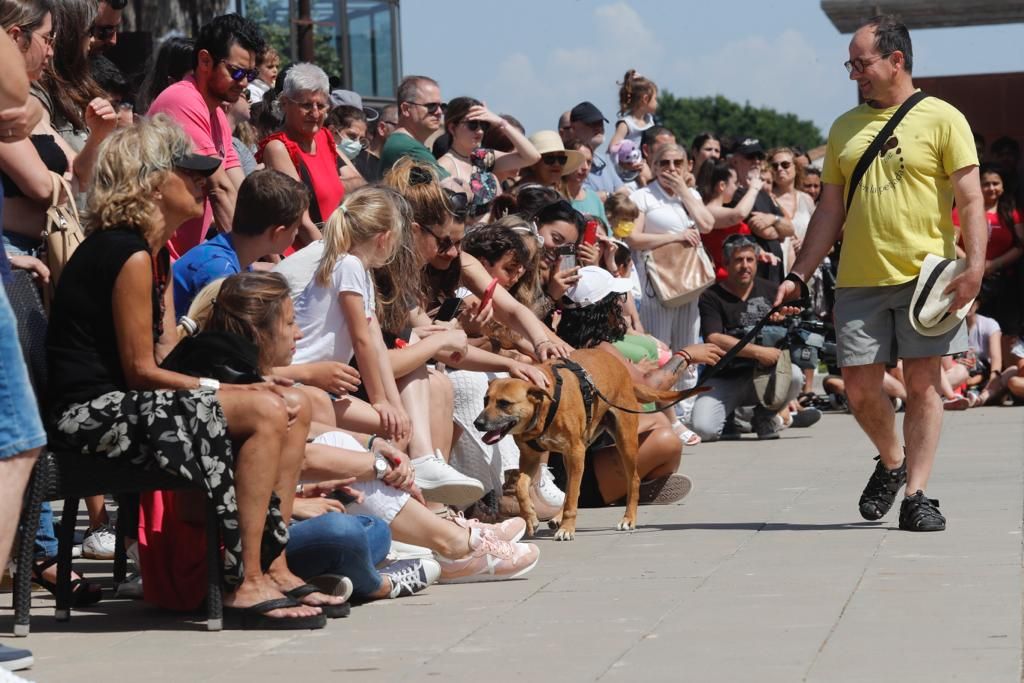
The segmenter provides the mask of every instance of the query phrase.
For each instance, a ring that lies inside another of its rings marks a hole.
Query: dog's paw
[[[574,540],[574,530],[564,529],[559,528],[555,533],[553,538],[557,541],[570,541]]]
[[[541,524],[538,518],[534,517],[530,519],[525,520],[527,525],[526,536],[530,537],[534,536],[536,531],[540,526]]]
[[[629,520],[624,518],[617,526],[617,530],[624,531],[635,531],[635,523]]]

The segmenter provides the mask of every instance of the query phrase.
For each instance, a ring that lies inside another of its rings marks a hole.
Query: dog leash
[[[702,386],[732,362],[744,348],[754,340],[762,329],[769,321],[771,317],[783,308],[792,306],[805,307],[810,303],[805,297],[773,306],[716,364],[711,366],[694,388]],[[592,382],[594,394],[611,407],[624,412],[635,414],[651,414],[676,405],[689,397],[684,397],[662,406],[652,411],[636,410],[616,405],[601,393],[597,386]]]

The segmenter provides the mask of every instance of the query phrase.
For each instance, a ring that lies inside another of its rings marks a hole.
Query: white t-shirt
[[[364,313],[369,321],[375,313],[375,291],[370,273],[358,258],[350,254],[344,255],[335,264],[329,286],[323,287],[316,283],[314,275],[322,257],[324,246],[322,240],[311,244],[282,261],[273,270],[283,275],[288,282],[295,309],[295,318],[303,336],[297,343],[293,363],[304,363],[331,360],[348,363],[353,355],[353,343],[338,299],[340,292],[353,292],[362,295]]]
[[[1001,332],[1000,326],[994,319],[980,315],[975,315],[975,325],[968,330],[968,336],[969,348],[974,351],[978,359],[990,364],[989,345],[989,340],[992,334]]]
[[[627,114],[617,120],[616,125],[620,122],[625,123],[627,130],[624,140],[629,140],[633,142],[636,148],[640,149],[643,132],[650,128],[654,125],[654,120],[652,114],[646,114],[642,125],[637,123],[632,114]]]
[[[657,181],[631,194],[630,198],[644,214],[644,232],[650,234],[680,233],[694,226],[694,222],[684,207],[680,198],[667,195]],[[689,188],[690,192],[700,201],[700,196],[694,188]]]

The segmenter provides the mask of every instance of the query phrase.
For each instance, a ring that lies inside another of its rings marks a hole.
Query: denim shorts
[[[896,365],[898,358],[912,358],[940,357],[967,351],[966,321],[941,336],[927,336],[919,334],[910,323],[908,311],[917,280],[898,285],[873,287],[836,288],[834,314],[839,365],[843,367],[876,364]]]
[[[43,243],[41,239],[24,236],[16,233],[4,232],[2,236],[3,246],[6,252],[10,256],[18,256],[25,255],[39,258],[43,247]]]
[[[4,289],[0,286],[0,461],[46,444],[46,435],[39,416],[37,401],[30,383],[27,369],[17,335],[17,324]]]

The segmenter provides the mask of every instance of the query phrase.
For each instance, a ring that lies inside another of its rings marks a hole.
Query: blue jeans
[[[40,417],[38,407],[17,333],[17,323],[7,298],[6,291],[0,286],[0,459],[5,459],[42,446],[46,444],[46,437]]]
[[[332,512],[295,523],[289,529],[290,535],[286,550],[286,556],[289,569],[301,578],[307,579],[324,574],[337,574],[346,576],[353,582],[353,596],[364,598],[381,589],[382,579],[375,566],[384,560],[390,548],[391,534],[388,525],[379,518],[362,515],[350,515],[337,512]]]
[[[43,502],[41,506],[38,529],[37,529],[34,542],[34,556],[37,561],[56,557],[58,553],[58,541],[55,536],[52,510],[49,502]]]

